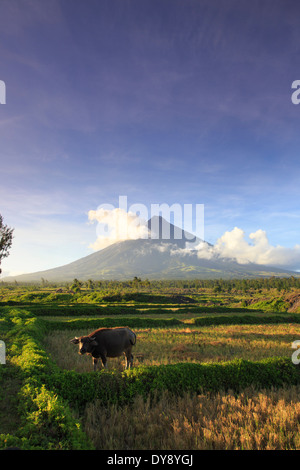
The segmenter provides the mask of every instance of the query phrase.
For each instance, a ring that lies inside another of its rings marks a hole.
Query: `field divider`
[[[60,371],[46,378],[47,385],[74,406],[81,408],[91,401],[100,399],[103,406],[113,403],[121,406],[129,403],[138,395],[142,395],[145,399],[165,390],[176,395],[182,395],[186,392],[198,393],[226,391],[231,390],[237,393],[250,386],[260,388],[281,387],[285,385],[295,385],[300,383],[300,369],[293,364],[290,358],[277,358],[265,359],[260,361],[235,360],[221,363],[182,363],[154,366],[143,366],[122,372],[114,371],[107,371],[78,373],[74,371]]]
[[[184,327],[191,326],[229,325],[242,325],[267,324],[300,323],[300,314],[288,315],[277,315],[266,315],[260,316],[256,315],[214,316],[209,316],[197,317],[192,319],[180,320],[177,318],[159,318],[129,317],[124,316],[116,317],[103,317],[99,318],[95,317],[80,319],[71,319],[63,321],[59,321],[43,319],[49,330],[58,330],[88,328],[113,327],[118,326],[127,326],[131,328],[146,328],[150,327],[157,328],[164,328],[180,326]]]
[[[38,316],[75,316],[98,315],[102,316],[113,315],[140,315],[141,313],[147,315],[155,314],[160,315],[165,315],[170,313],[170,311],[175,309],[180,314],[184,314],[189,313],[206,315],[227,313],[225,314],[264,313],[263,309],[247,307],[238,307],[215,305],[197,305],[167,304],[160,305],[158,304],[147,304],[137,303],[133,305],[119,304],[92,304],[78,303],[66,304],[39,302],[26,303],[19,301],[9,301],[5,302],[0,302],[0,307],[14,307],[27,310]]]

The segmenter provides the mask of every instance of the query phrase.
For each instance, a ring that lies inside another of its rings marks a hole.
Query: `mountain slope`
[[[49,281],[69,281],[75,278],[82,280],[92,279],[99,280],[103,279],[120,280],[131,279],[135,276],[151,279],[177,279],[200,278],[204,279],[221,278],[226,279],[231,278],[269,276],[273,275],[282,276],[296,274],[292,272],[270,267],[252,264],[239,264],[233,260],[221,258],[211,260],[199,259],[196,251],[190,251],[184,250],[186,241],[198,243],[199,239],[160,218],[152,218],[147,225],[152,229],[152,236],[157,238],[130,240],[118,242],[104,249],[68,264],[60,267],[34,273],[21,275],[3,279],[7,281],[15,280],[22,282],[39,281],[43,278]],[[162,237],[162,228],[171,233],[168,239]],[[153,231],[154,227],[159,229],[153,235]]]

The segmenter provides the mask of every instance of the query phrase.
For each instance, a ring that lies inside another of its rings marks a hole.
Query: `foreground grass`
[[[299,385],[277,390],[260,390],[248,389],[238,395],[226,391],[215,394],[192,395],[187,393],[182,397],[175,397],[165,392],[151,404],[150,399],[144,401],[139,395],[134,401],[133,405],[120,408],[114,405],[104,408],[99,400],[89,404],[86,409],[84,430],[97,449],[121,450],[134,449],[195,450],[213,449],[224,450],[275,450],[300,449],[300,418]]]
[[[1,321],[1,330],[7,346],[7,366],[0,368],[0,383],[3,391],[16,394],[17,402],[8,400],[1,411],[2,418],[7,419],[4,428],[0,430],[0,449],[16,445],[23,449],[62,449],[117,448],[136,449],[201,448],[203,442],[210,448],[218,448],[219,437],[222,446],[226,427],[232,430],[228,438],[234,436],[234,430],[226,420],[226,416],[231,416],[231,421],[236,423],[236,438],[223,448],[249,448],[245,436],[254,428],[253,419],[249,425],[247,416],[252,414],[260,426],[266,419],[268,425],[261,435],[276,435],[271,443],[262,437],[261,446],[277,445],[281,448],[299,448],[296,437],[299,433],[297,417],[294,412],[298,388],[287,402],[278,416],[274,410],[280,408],[280,399],[274,398],[271,391],[265,393],[267,405],[261,406],[262,400],[257,403],[258,392],[254,392],[250,399],[259,405],[255,408],[247,406],[244,414],[244,401],[236,408],[241,392],[247,387],[255,385],[258,389],[299,384],[299,371],[293,365],[289,358],[291,354],[290,344],[299,334],[299,324],[257,325],[242,325],[178,326],[165,328],[134,328],[138,333],[138,348],[134,353],[144,353],[144,361],[151,361],[149,366],[137,367],[121,374],[113,371],[84,374],[73,371],[77,360],[81,368],[85,358],[79,356],[76,348],[69,341],[74,335],[87,334],[88,330],[74,330],[66,323],[67,330],[51,330],[52,324],[24,309],[4,309]],[[236,360],[225,363],[215,363],[224,358],[224,351],[231,354],[230,359],[241,357],[241,351],[255,352],[257,358],[270,357],[260,362]],[[215,404],[210,415],[203,411],[211,406],[217,396],[224,397]],[[260,406],[272,411],[271,416],[261,414],[256,418]],[[14,424],[9,422],[10,414],[16,410],[19,414]],[[212,358],[209,364],[201,364],[205,356],[211,350]],[[70,361],[65,370],[60,361],[69,357]],[[86,357],[87,370],[91,371],[91,359]],[[200,360],[189,355],[196,352],[202,355]],[[222,422],[215,420],[215,416],[222,416]],[[271,359],[273,355],[289,357]],[[203,422],[201,415],[207,416],[207,423]],[[48,345],[46,351],[44,342],[47,335]],[[86,328],[90,328],[90,323],[86,322]],[[144,437],[141,443],[139,434]],[[84,420],[82,413],[86,409]],[[280,438],[280,428],[283,434]]]

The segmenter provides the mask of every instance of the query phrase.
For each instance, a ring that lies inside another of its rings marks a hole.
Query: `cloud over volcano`
[[[205,242],[199,244],[196,248],[198,258],[203,259],[226,258],[233,259],[242,264],[254,263],[264,265],[289,267],[291,269],[295,269],[299,268],[300,262],[300,245],[296,245],[292,248],[283,247],[279,245],[273,247],[269,241],[266,232],[260,229],[255,232],[249,234],[250,241],[247,242],[245,232],[236,226],[232,231],[226,231],[217,241],[215,245],[209,245]]]
[[[95,250],[100,250],[112,244],[120,241],[140,239],[141,238],[148,238],[148,229],[146,221],[145,221],[136,214],[132,212],[127,212],[123,209],[117,208],[110,210],[101,208],[96,210],[90,210],[88,213],[88,217],[91,222],[98,221],[97,230],[97,240],[89,246]]]

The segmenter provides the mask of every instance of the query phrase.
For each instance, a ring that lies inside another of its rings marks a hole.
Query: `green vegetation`
[[[9,228],[8,226],[4,224],[3,219],[3,217],[0,213],[0,266],[1,264],[1,260],[9,255],[9,251],[11,247],[12,244],[13,234],[14,229]],[[1,272],[1,267],[0,269],[0,274]]]
[[[45,383],[45,375],[51,373],[54,367],[39,342],[45,333],[45,327],[38,319],[23,311],[13,310],[9,312],[4,312],[1,326],[5,327],[1,331],[10,351],[8,366],[2,365],[0,370],[1,390],[7,389],[6,380],[14,376],[19,380],[18,399],[19,424],[14,434],[6,433],[0,434],[0,447],[16,446],[25,449],[80,449],[89,448],[88,440],[80,428],[80,424],[76,421],[67,403],[60,397],[48,388]]]
[[[210,403],[219,402],[219,397],[236,397],[233,407],[247,408],[243,398],[243,406],[238,400],[249,386],[255,396],[262,389],[265,399],[257,398],[260,405],[269,399],[272,390],[289,389],[300,386],[299,368],[291,362],[291,342],[298,338],[300,332],[299,279],[291,278],[282,284],[278,279],[222,282],[188,281],[143,282],[137,279],[130,283],[82,283],[76,293],[69,293],[70,286],[52,286],[45,279],[40,286],[0,285],[0,339],[6,341],[7,363],[0,365],[1,400],[0,413],[0,448],[15,446],[24,449],[99,449],[138,448],[141,443],[134,434],[139,424],[129,420],[130,412],[135,409],[145,410],[147,416],[140,416],[140,421],[145,423],[152,416],[154,421],[148,427],[158,429],[164,422],[170,449],[172,440],[185,448],[278,448],[280,441],[284,448],[299,448],[298,442],[290,438],[270,443],[264,430],[260,443],[249,440],[244,444],[242,431],[233,441],[219,443],[217,422],[209,430],[203,425],[190,420],[189,416],[200,416],[199,411],[191,409],[210,396]],[[135,360],[133,369],[124,371],[123,358],[109,360],[109,369],[93,373],[91,358],[79,356],[75,347],[68,341],[75,335],[87,334],[98,327],[128,325],[136,331],[138,340],[134,350]],[[159,431],[155,438],[149,431],[142,448],[165,448],[167,442]],[[124,418],[124,425],[129,427],[129,444],[123,443],[120,431],[110,420],[112,416]],[[111,426],[106,437],[93,427],[97,421]],[[185,421],[197,438],[197,443],[186,429],[186,438],[182,427]],[[174,403],[181,403],[180,408],[186,415],[186,422],[178,410],[175,414]],[[163,402],[170,415],[160,414]],[[272,429],[272,416],[268,416],[270,430],[277,430],[276,424]],[[282,409],[292,410],[288,403]]]

